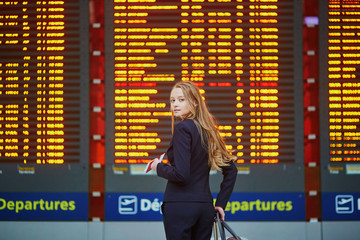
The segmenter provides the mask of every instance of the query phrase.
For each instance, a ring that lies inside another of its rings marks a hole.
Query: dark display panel
[[[321,129],[320,133],[321,141],[322,185],[324,191],[353,191],[360,190],[358,183],[360,171],[360,126],[359,122],[360,112],[360,71],[359,66],[360,62],[359,45],[360,40],[359,31],[360,27],[359,6],[360,1],[330,1],[326,2],[321,2],[320,13],[320,65],[320,117]]]
[[[85,177],[84,181],[87,182],[87,173],[85,168],[88,163],[88,60],[88,30],[80,27],[88,25],[88,8],[84,1],[0,1],[0,156],[1,182],[12,179],[11,183],[6,186],[2,186],[0,190],[31,189],[50,188],[51,179],[61,182],[60,175],[65,185],[73,180],[66,178],[72,174]],[[15,183],[25,176],[31,176],[24,184],[38,183],[28,188]],[[70,186],[57,186],[59,190]],[[11,188],[12,183],[18,187]]]
[[[301,5],[295,1],[230,1],[226,0],[192,1],[132,1],[120,0],[106,5],[106,64],[106,116],[107,128],[106,151],[107,175],[110,189],[129,188],[127,181],[113,182],[112,177],[134,176],[132,183],[147,184],[149,177],[141,176],[146,163],[167,150],[171,136],[171,114],[169,110],[169,96],[171,88],[175,82],[188,80],[194,82],[200,87],[210,109],[217,119],[220,129],[229,149],[238,157],[238,171],[248,176],[255,168],[259,175],[278,177],[277,173],[293,175],[299,173],[303,164],[302,97],[301,22]],[[297,186],[302,185],[301,181],[295,180]],[[298,164],[295,171],[288,170]]]

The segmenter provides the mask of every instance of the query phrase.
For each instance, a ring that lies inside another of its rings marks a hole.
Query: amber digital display
[[[79,3],[75,1],[0,1],[0,162],[7,162],[49,164],[63,164],[67,162],[79,161],[80,141],[80,78]]]
[[[327,94],[328,98],[328,118],[329,158],[329,162],[360,162],[360,72],[359,68],[360,62],[360,19],[359,15],[360,5],[360,1],[334,1],[330,0],[328,4],[328,29],[327,36],[328,40],[327,45],[327,84],[328,90]]]
[[[106,132],[110,135],[112,163],[119,164],[144,163],[166,151],[171,137],[171,121],[169,109],[169,95],[171,87],[175,82],[188,80],[196,83],[201,89],[211,111],[218,118],[219,127],[229,148],[238,156],[238,163],[271,164],[294,162],[295,156],[295,126],[300,120],[295,120],[295,95],[301,96],[302,90],[296,87],[299,78],[294,73],[295,68],[294,23],[295,1],[263,0],[187,0],[171,1],[149,0],[114,0],[107,18],[111,18],[111,27],[107,35],[106,43],[109,55],[107,59],[108,72],[107,101],[111,109],[108,123],[113,122],[113,127],[108,128],[114,133]],[[128,168],[117,168],[124,171]]]

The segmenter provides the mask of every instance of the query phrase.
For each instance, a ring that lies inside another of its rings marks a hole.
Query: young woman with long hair
[[[156,157],[153,161],[151,168],[156,171],[158,176],[162,177],[168,180],[164,196],[162,208],[164,226],[167,239],[172,240],[181,239],[206,240],[210,239],[213,223],[215,211],[218,211],[224,220],[225,215],[224,210],[233,190],[237,174],[237,170],[233,162],[237,158],[230,154],[226,148],[225,143],[218,130],[216,120],[209,111],[196,85],[189,81],[185,81],[174,84],[170,96],[170,101],[172,116],[172,126],[173,136],[167,154],[169,164],[165,164],[161,162]],[[223,178],[217,198],[214,206],[209,184],[209,173],[211,169],[219,170],[223,173]],[[175,125],[175,118],[179,118],[181,121]]]

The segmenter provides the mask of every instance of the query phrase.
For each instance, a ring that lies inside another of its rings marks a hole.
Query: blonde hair
[[[220,167],[228,165],[228,161],[235,161],[236,157],[230,154],[226,147],[225,143],[218,130],[216,120],[211,113],[210,113],[206,104],[202,97],[198,87],[193,83],[189,81],[182,81],[184,82],[179,82],[171,89],[179,88],[181,89],[188,104],[190,112],[186,117],[186,119],[192,119],[195,123],[199,131],[201,136],[201,140],[203,145],[208,151],[209,156],[208,163],[211,168],[217,170],[221,170]],[[172,128],[174,128],[174,113],[172,113]],[[204,133],[207,141],[207,147],[205,143]]]

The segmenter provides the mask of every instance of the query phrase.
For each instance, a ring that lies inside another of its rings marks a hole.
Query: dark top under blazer
[[[174,129],[173,137],[170,143],[169,149],[167,151],[167,156],[170,164],[161,163],[157,165],[157,175],[168,180],[163,201],[166,202],[174,201],[209,202],[213,201],[209,185],[209,174],[210,168],[208,164],[208,155],[207,150],[203,148],[199,132],[193,120],[187,119],[177,124]],[[222,167],[223,180],[220,187],[220,191],[215,205],[220,206],[225,209],[227,203],[230,197],[236,180],[237,170],[232,160],[228,166]]]

